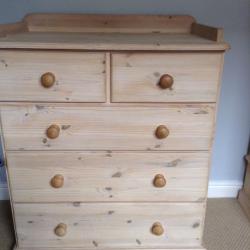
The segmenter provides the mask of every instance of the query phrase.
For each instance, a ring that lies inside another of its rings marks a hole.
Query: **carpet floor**
[[[250,224],[241,208],[238,203],[236,199],[208,199],[208,205],[205,224],[204,241],[204,246],[209,250],[250,250]],[[14,244],[14,235],[11,217],[10,207],[8,201],[0,201],[0,250],[11,250]]]

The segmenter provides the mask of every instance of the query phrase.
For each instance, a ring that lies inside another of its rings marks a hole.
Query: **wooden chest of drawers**
[[[1,127],[16,236],[16,249],[21,250],[57,250],[98,249],[102,250],[169,249],[202,249],[202,238],[206,201],[210,154],[214,131],[216,107],[224,53],[228,46],[223,40],[222,30],[198,24],[191,16],[122,16],[46,14],[27,15],[21,23],[0,26],[0,93]]]

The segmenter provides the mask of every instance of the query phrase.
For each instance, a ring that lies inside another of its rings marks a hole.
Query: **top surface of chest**
[[[143,51],[147,50],[162,51],[174,51],[178,50],[185,51],[189,50],[196,51],[206,50],[211,51],[223,51],[229,47],[223,40],[223,30],[198,24],[192,16],[154,16],[146,15],[142,16],[138,15],[92,15],[70,14],[32,14],[25,17],[22,22],[6,25],[0,25],[0,48],[21,48],[44,49],[70,49],[93,50],[135,50]]]

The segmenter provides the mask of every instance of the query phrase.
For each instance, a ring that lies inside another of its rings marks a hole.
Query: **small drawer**
[[[99,53],[71,52],[19,51],[0,51],[0,101],[18,101],[63,102],[105,102],[105,53]]]
[[[161,202],[172,201],[199,201],[205,198],[206,193],[208,170],[209,153],[164,153],[158,152],[152,153],[132,152],[134,153],[122,152],[11,152],[7,152],[8,165],[12,194],[12,198],[14,202],[66,202],[81,201],[86,202],[105,201],[122,201],[126,202],[147,201],[157,201]]]
[[[81,247],[81,249],[107,249],[111,248],[115,249],[162,248],[179,248],[196,247],[200,246],[202,230],[204,207],[204,203],[82,203],[77,202],[73,203],[64,203],[34,204],[14,203],[16,228],[17,228],[18,243],[20,247],[58,247],[70,247],[70,249],[77,247]]]
[[[2,116],[2,123],[5,140],[6,149],[9,150],[145,150],[149,151],[172,150],[210,150],[212,131],[213,133],[214,105],[169,105],[165,107],[160,106],[156,107],[141,107],[123,106],[119,107],[95,106],[63,105],[49,106],[41,105],[23,104],[25,105],[3,107],[1,112]]]
[[[115,102],[198,102],[216,102],[217,90],[220,79],[220,74],[223,57],[223,53],[114,53],[112,56],[112,101]]]

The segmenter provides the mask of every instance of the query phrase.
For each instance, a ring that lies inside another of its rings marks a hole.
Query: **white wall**
[[[37,12],[71,12],[94,13],[113,13],[170,14],[189,14],[194,16],[201,23],[225,28],[225,40],[231,44],[232,49],[226,54],[225,61],[225,66],[218,117],[216,136],[213,152],[212,166],[210,182],[211,187],[210,193],[221,191],[220,195],[226,194],[236,194],[236,190],[241,185],[244,171],[244,163],[243,156],[246,154],[249,140],[250,130],[250,40],[250,0],[177,0],[173,1],[167,0],[93,0],[83,1],[77,0],[73,1],[59,0],[38,0],[34,1],[30,0],[0,0],[0,23],[14,22],[20,20],[26,13]]]

